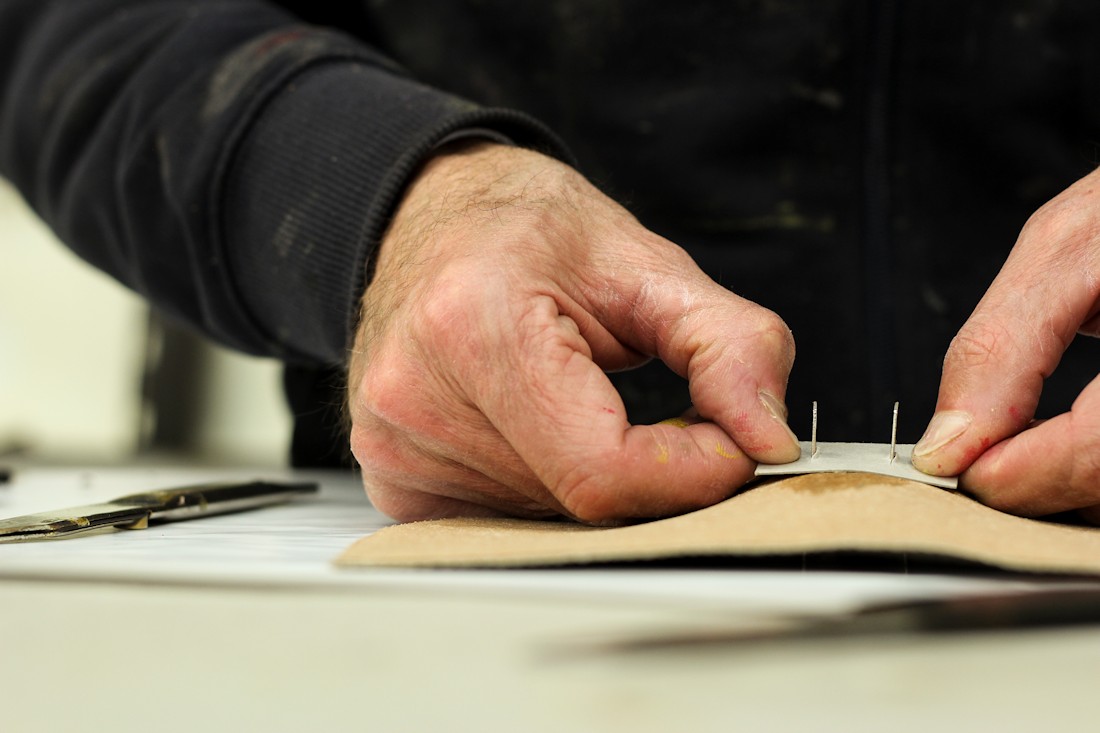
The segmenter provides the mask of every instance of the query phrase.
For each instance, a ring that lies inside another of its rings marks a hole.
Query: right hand
[[[351,445],[370,498],[380,510],[401,521],[454,516],[566,516],[593,523],[676,514],[719,502],[752,477],[756,462],[786,462],[797,459],[800,447],[787,425],[783,398],[795,351],[790,331],[777,315],[731,293],[708,278],[683,250],[647,229],[568,166],[531,151],[478,142],[432,158],[409,188],[379,249],[349,367]],[[657,356],[688,380],[696,418],[642,426],[629,425],[623,402],[604,372],[638,366]]]

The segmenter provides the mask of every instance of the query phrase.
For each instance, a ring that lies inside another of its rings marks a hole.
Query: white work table
[[[743,645],[722,643],[635,647],[628,642],[703,631],[783,613],[834,613],[871,601],[1035,587],[1050,581],[989,573],[945,575],[651,567],[514,571],[417,571],[338,569],[330,561],[351,541],[384,525],[351,475],[134,468],[89,471],[22,467],[0,493],[0,517],[95,501],[142,490],[216,479],[307,477],[321,480],[321,494],[282,507],[60,541],[0,545],[0,729],[7,731],[97,730],[128,731],[316,730],[487,731],[983,730],[1014,731],[1085,729],[1098,725],[1095,698],[1100,672],[1100,627],[946,635],[832,638]]]

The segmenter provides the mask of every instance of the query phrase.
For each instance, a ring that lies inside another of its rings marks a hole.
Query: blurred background
[[[0,178],[0,235],[4,252],[0,278],[0,460],[15,456],[42,463],[100,465],[145,458],[232,465],[285,466],[292,423],[281,390],[281,368],[278,362],[235,354],[153,314],[140,298],[78,259],[58,242],[7,182]]]

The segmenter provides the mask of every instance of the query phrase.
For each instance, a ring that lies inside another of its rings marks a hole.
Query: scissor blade
[[[130,526],[148,519],[151,509],[129,503],[107,503],[67,508],[46,512],[35,513],[7,519],[0,519],[0,542],[12,542],[48,538],[107,527]]]
[[[144,528],[149,522],[175,521],[233,512],[286,502],[300,495],[314,493],[318,490],[318,484],[310,482],[292,482],[282,483],[257,480],[246,482],[210,483],[157,490],[124,496],[102,504],[68,508],[0,520],[0,543],[66,536],[99,528],[111,527]]]

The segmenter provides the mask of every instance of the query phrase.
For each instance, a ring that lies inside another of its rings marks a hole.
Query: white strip
[[[797,461],[784,464],[759,464],[755,472],[756,476],[775,476],[830,472],[865,472],[908,479],[952,490],[957,489],[957,478],[934,476],[922,472],[913,467],[911,461],[912,445],[896,445],[896,456],[891,460],[891,444],[830,442],[816,442],[816,454],[810,442],[801,441],[802,455]]]

